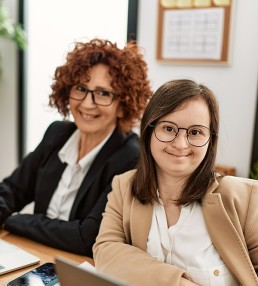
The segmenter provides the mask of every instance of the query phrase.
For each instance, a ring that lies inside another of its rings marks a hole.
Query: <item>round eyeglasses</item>
[[[72,87],[70,93],[69,97],[72,99],[80,101],[83,101],[86,97],[89,92],[90,92],[92,97],[92,102],[93,100],[94,104],[104,106],[108,106],[112,104],[113,100],[116,95],[112,92],[105,90],[100,89],[98,90],[91,90],[82,85],[79,84]]]
[[[172,142],[179,134],[180,129],[185,130],[186,130],[186,135],[188,143],[193,146],[197,147],[201,147],[205,145],[209,142],[211,134],[215,134],[210,131],[207,127],[200,125],[194,125],[188,128],[179,128],[174,122],[166,121],[161,121],[155,124],[149,124],[150,127],[154,128],[154,132],[155,136],[159,141],[164,142]]]

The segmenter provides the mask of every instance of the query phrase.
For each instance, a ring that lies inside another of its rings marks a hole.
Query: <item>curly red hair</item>
[[[73,51],[69,52],[66,59],[66,63],[56,69],[52,86],[52,93],[49,97],[49,105],[56,108],[61,115],[67,120],[70,114],[69,103],[69,97],[70,89],[75,85],[79,83],[82,78],[86,81],[90,79],[88,72],[91,67],[98,64],[104,64],[108,66],[110,75],[112,79],[111,85],[115,93],[119,95],[119,100],[124,114],[123,118],[118,118],[118,126],[122,132],[128,132],[141,117],[142,113],[146,106],[149,98],[153,95],[150,87],[150,83],[147,77],[147,65],[139,48],[134,41],[128,42],[123,49],[119,49],[116,43],[96,38],[87,43],[77,42]]]

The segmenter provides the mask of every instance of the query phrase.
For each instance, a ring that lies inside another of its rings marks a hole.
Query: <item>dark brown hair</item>
[[[219,113],[217,101],[212,91],[203,85],[190,80],[183,79],[170,81],[162,85],[154,94],[145,110],[141,123],[140,146],[141,144],[140,158],[138,164],[136,173],[133,180],[133,186],[132,191],[134,196],[140,200],[142,204],[158,202],[157,191],[158,186],[156,174],[155,163],[150,150],[150,142],[153,129],[149,124],[154,124],[161,118],[170,113],[178,110],[184,104],[191,101],[202,100],[207,104],[209,111],[211,123],[210,124],[211,136],[205,157],[198,167],[190,176],[186,182],[179,198],[176,202],[179,205],[188,205],[195,201],[201,201],[209,186],[214,180],[214,173],[213,169],[217,151],[219,124]]]
[[[71,87],[77,84],[83,79],[90,80],[88,72],[91,67],[98,64],[104,64],[108,66],[110,75],[112,79],[111,85],[118,97],[123,111],[123,118],[118,118],[118,126],[122,132],[127,132],[134,126],[135,122],[141,118],[142,113],[146,106],[148,100],[152,94],[149,81],[147,78],[147,65],[139,48],[135,42],[128,42],[123,49],[119,49],[116,44],[109,41],[95,38],[87,43],[77,42],[73,51],[69,52],[67,56],[67,62],[63,65],[56,68],[54,79],[52,86],[52,93],[49,98],[49,106],[57,108],[58,112],[67,120],[70,114],[69,103],[69,95]]]

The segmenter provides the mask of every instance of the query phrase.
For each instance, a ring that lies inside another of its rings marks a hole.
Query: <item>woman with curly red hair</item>
[[[67,56],[66,63],[56,69],[49,102],[50,106],[56,108],[63,117],[65,121],[56,121],[49,126],[41,142],[36,149],[25,158],[17,169],[0,184],[0,225],[4,224],[5,229],[14,233],[31,238],[47,245],[83,255],[92,256],[92,246],[97,235],[113,177],[135,167],[139,154],[138,136],[131,130],[141,117],[143,111],[152,93],[147,75],[147,66],[140,49],[135,42],[128,42],[123,49],[118,48],[116,43],[96,38],[86,43],[80,42],[75,43],[75,47]],[[12,214],[21,210],[24,206],[33,201],[35,202],[34,214]],[[73,120],[68,120],[72,114]]]

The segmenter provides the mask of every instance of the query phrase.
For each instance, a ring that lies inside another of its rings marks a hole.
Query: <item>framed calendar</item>
[[[166,61],[188,63],[188,62],[197,63],[228,63],[229,59],[230,32],[232,8],[232,0],[158,0],[158,21],[157,44],[157,59],[161,61]]]

